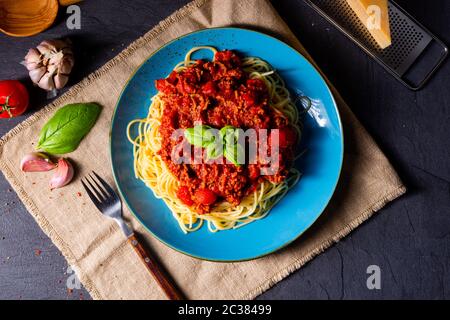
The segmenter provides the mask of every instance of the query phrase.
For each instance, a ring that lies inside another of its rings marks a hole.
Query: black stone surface
[[[262,295],[260,299],[376,299],[409,298],[442,299],[450,297],[450,67],[448,60],[427,86],[419,92],[409,91],[389,75],[358,48],[300,0],[277,0],[273,4],[341,93],[359,119],[388,156],[409,189],[408,194],[389,205],[343,240]],[[65,22],[68,15],[62,10],[55,25],[40,35],[27,38],[13,38],[0,34],[0,79],[21,79],[27,84],[34,102],[31,110],[19,118],[0,121],[0,136],[47,104],[44,93],[32,87],[24,67],[19,64],[27,50],[47,38],[70,36],[77,49],[77,66],[71,79],[71,86],[102,65],[172,12],[189,1],[183,0],[160,1],[154,0],[93,0],[81,3],[82,30],[67,30]],[[67,264],[56,248],[40,229],[21,203],[4,178],[0,174],[0,299],[89,299],[89,295],[84,289],[67,291]],[[450,43],[450,1],[397,0],[402,6],[446,43]],[[366,285],[368,265],[378,265],[381,270],[381,290],[369,290]]]

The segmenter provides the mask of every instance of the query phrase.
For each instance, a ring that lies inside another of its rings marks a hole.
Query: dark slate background
[[[446,62],[429,84],[419,92],[409,91],[378,66],[358,48],[300,0],[277,0],[273,4],[341,93],[360,120],[386,153],[409,189],[407,194],[391,204],[340,242],[262,295],[261,299],[376,299],[411,298],[442,299],[450,297],[450,73],[450,63]],[[10,37],[0,34],[0,79],[21,79],[28,85],[34,103],[31,110],[19,118],[0,121],[0,136],[46,104],[45,94],[31,86],[25,69],[19,64],[27,50],[47,38],[70,36],[75,44],[77,53],[77,66],[71,79],[71,86],[112,58],[131,42],[189,1],[183,0],[97,0],[81,2],[82,30],[70,31],[65,26],[66,14],[62,9],[55,26],[40,35],[23,39]],[[0,175],[0,299],[88,299],[89,295],[84,289],[68,291],[66,285],[68,274],[65,260],[27,212],[2,175]],[[445,0],[397,0],[403,7],[446,43],[450,43],[450,2]],[[381,266],[382,290],[368,290],[366,268],[373,264]]]

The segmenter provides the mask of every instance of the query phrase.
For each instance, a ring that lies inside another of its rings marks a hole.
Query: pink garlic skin
[[[74,170],[72,165],[67,159],[63,158],[62,158],[58,160],[58,161],[56,170],[50,181],[50,189],[52,190],[58,188],[60,188],[70,183],[74,175]]]
[[[34,49],[36,48],[30,48],[28,52],[24,59],[26,63],[24,63],[28,70],[30,71],[34,69],[39,67],[41,62],[41,55],[38,50]]]
[[[54,83],[56,88],[62,88],[67,84],[69,77],[66,75],[59,73],[54,76]]]
[[[45,153],[35,152],[25,155],[21,161],[20,167],[23,172],[41,172],[53,170],[56,166]]]
[[[29,71],[29,75],[33,83],[38,83],[41,78],[43,77],[46,72],[46,68],[42,66],[43,67],[36,68]]]

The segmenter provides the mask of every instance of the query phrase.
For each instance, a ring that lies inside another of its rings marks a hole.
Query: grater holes
[[[382,58],[386,61],[395,69],[399,68],[405,58],[409,56],[414,49],[420,42],[423,38],[423,34],[419,32],[402,17],[390,7],[389,13],[391,24],[391,34],[393,45],[392,45],[384,50],[378,49],[377,51]]]
[[[310,0],[332,19],[337,22],[340,26],[355,38],[374,54],[379,57],[391,68],[395,70],[401,69],[402,66],[415,49],[424,39],[424,34],[418,30],[396,11],[394,6],[389,3],[389,13],[392,45],[385,49],[381,49],[376,42],[367,29],[354,12],[345,0],[330,1],[328,0]]]

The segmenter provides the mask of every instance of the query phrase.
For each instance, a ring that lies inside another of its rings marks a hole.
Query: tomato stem
[[[15,108],[9,105],[9,100],[11,96],[6,96],[5,102],[4,104],[0,104],[0,114],[4,113],[2,112],[7,112],[10,118],[14,117],[13,116],[12,112],[10,111]]]

